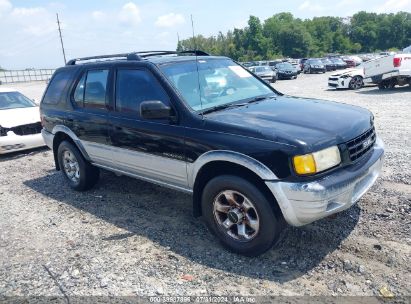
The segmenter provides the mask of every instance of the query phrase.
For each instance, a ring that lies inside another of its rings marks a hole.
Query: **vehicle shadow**
[[[3,162],[18,159],[23,157],[27,157],[29,155],[33,155],[51,150],[48,147],[44,146],[45,147],[40,147],[26,150],[8,153],[6,154],[1,154],[0,157],[0,162]]]
[[[125,229],[126,233],[100,236],[102,242],[113,242],[113,246],[127,246],[127,239],[137,235],[145,237],[167,249],[169,253],[167,258],[176,259],[181,256],[201,265],[242,276],[279,282],[286,282],[306,274],[321,263],[326,255],[338,248],[343,240],[351,233],[359,219],[360,209],[357,205],[331,219],[325,219],[301,228],[288,227],[284,230],[281,240],[274,249],[258,257],[249,258],[229,252],[221,246],[216,238],[205,227],[200,221],[192,216],[191,196],[141,181],[122,176],[118,177],[109,172],[102,172],[102,178],[93,190],[81,193],[70,190],[61,174],[54,171],[42,177],[25,181],[24,184],[39,193],[53,199],[58,204],[66,204],[88,213],[120,228]],[[334,267],[337,265],[327,265],[324,267]]]
[[[362,90],[354,91],[359,94],[370,95],[390,95],[402,93],[411,91],[411,86],[409,86],[405,85],[407,86],[397,87],[396,87],[392,89],[387,89],[383,90],[377,89],[379,88],[375,86],[375,89],[371,90]]]

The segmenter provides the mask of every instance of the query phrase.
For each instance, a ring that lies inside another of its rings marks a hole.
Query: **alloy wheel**
[[[357,77],[352,78],[351,82],[350,83],[352,89],[357,90],[355,89],[360,89],[363,85],[363,81],[361,77],[355,76]]]
[[[69,150],[65,150],[63,153],[63,158],[62,156],[64,171],[67,177],[73,182],[77,184],[79,182],[80,178],[80,167],[77,159],[73,153]]]
[[[226,190],[219,193],[215,198],[213,204],[213,211],[214,217],[221,230],[223,230],[227,235],[236,240],[241,241],[250,241],[256,236],[259,231],[260,223],[256,208],[252,202],[244,195],[237,191],[231,190]]]

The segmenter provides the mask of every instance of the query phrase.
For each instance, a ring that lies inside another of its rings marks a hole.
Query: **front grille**
[[[40,122],[36,123],[24,125],[23,125],[11,128],[9,129],[12,131],[17,135],[23,136],[26,135],[31,135],[41,133],[42,127]]]
[[[338,81],[339,78],[337,77],[329,77],[329,80],[332,81]]]
[[[374,127],[373,127],[361,135],[347,142],[346,144],[349,151],[349,155],[352,162],[360,158],[367,153],[367,152],[371,150],[374,145],[376,140],[376,136]]]
[[[333,87],[337,87],[339,85],[335,83],[328,83],[329,86]]]

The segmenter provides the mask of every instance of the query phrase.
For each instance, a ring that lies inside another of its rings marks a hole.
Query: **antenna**
[[[193,45],[194,43],[193,49],[196,50],[197,50],[197,46],[195,36],[194,27],[193,16],[191,15],[190,14],[191,18],[192,31]]]
[[[201,112],[203,109],[201,95],[201,88],[199,71],[197,50],[197,46],[195,37],[194,26],[193,17],[191,13],[190,17],[191,16],[192,33],[192,37],[194,45],[195,55],[196,68],[197,72],[198,90],[199,98],[200,96],[200,100]],[[205,119],[204,118],[203,114],[201,114],[203,119]]]
[[[64,46],[61,32],[60,23],[58,13],[56,13],[58,28],[60,39],[62,50],[64,61],[65,65],[66,63],[66,58]]]

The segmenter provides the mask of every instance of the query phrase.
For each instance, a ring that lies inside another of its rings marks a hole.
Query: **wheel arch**
[[[58,148],[61,142],[65,140],[70,142],[76,146],[79,150],[81,154],[85,157],[86,160],[90,160],[90,159],[81,142],[75,134],[67,127],[62,125],[58,125],[53,128],[52,134],[53,133],[54,134],[53,143],[53,153],[56,170],[60,170],[57,153],[58,152]]]
[[[277,180],[278,178],[270,169],[260,162],[246,155],[240,153],[229,151],[211,151],[200,157],[195,163],[188,167],[189,184],[193,190],[193,213],[195,217],[202,216],[201,203],[201,197],[202,191],[209,180],[220,175],[234,175],[242,177],[256,184],[259,188],[273,204],[276,212],[281,212],[274,196],[264,182],[266,180]]]

